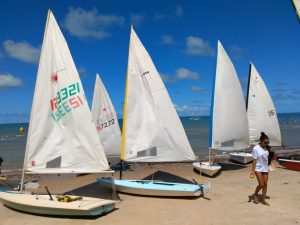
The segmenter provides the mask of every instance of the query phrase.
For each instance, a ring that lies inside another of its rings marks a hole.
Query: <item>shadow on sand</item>
[[[201,176],[209,178],[215,178],[219,176],[222,172],[222,169],[220,170],[215,174],[213,176],[209,176],[201,172]],[[193,167],[193,171],[197,174],[200,175],[200,171],[198,169],[194,168]]]
[[[161,171],[160,170],[142,179],[143,180],[158,180],[166,182],[181,183],[190,184],[194,184],[194,182],[190,180],[188,180],[170,173]]]
[[[110,213],[115,211],[119,209],[115,208],[109,212],[102,213],[101,215],[93,216],[68,216],[52,215],[48,215],[32,213],[26,212],[12,208],[8,206],[4,205],[5,207],[17,212],[18,212],[30,215],[43,217],[52,218],[70,219],[78,219],[95,220],[101,217],[105,216]]]
[[[253,194],[249,195],[248,196],[248,203],[253,202],[254,204],[253,199],[254,201]],[[262,194],[258,194],[258,198],[259,202],[262,202]],[[266,196],[266,199],[270,199],[270,197],[268,196]]]
[[[247,165],[239,164],[228,162],[216,162],[222,166],[221,170],[220,170],[213,176],[209,176],[203,173],[201,173],[201,177],[202,176],[210,178],[215,178],[219,176],[222,172],[223,171],[229,171],[242,169],[247,167]],[[200,175],[200,171],[198,169],[194,168],[193,170],[196,174]]]
[[[242,169],[247,167],[247,165],[240,164],[228,162],[221,162],[223,163],[219,163],[222,167],[222,171],[229,171]]]
[[[74,195],[81,196],[98,198],[107,199],[111,199],[116,200],[114,199],[119,199],[119,198],[118,194],[116,197],[115,193],[113,193],[112,189],[105,188],[101,186],[98,182],[94,182],[85,186],[80,187],[76,189],[74,189],[64,193],[66,195]]]

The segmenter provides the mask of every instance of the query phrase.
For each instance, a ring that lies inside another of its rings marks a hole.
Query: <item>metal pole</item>
[[[121,158],[120,163],[120,179],[122,179],[122,175],[123,165],[123,160]]]

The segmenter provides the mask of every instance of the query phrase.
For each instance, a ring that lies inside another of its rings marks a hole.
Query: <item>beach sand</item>
[[[74,225],[81,224],[102,224],[155,225],[175,225],[204,224],[208,225],[217,224],[282,224],[300,224],[300,173],[282,168],[279,164],[275,163],[277,169],[270,173],[268,186],[267,201],[271,203],[269,207],[261,204],[254,204],[250,198],[257,184],[256,178],[250,180],[249,175],[251,164],[245,166],[222,160],[223,170],[217,177],[211,178],[197,174],[190,163],[158,164],[154,166],[143,164],[132,166],[130,170],[124,171],[124,178],[143,179],[147,177],[151,178],[154,172],[154,179],[163,179],[172,181],[189,180],[195,179],[200,183],[206,184],[210,183],[211,189],[204,197],[194,198],[168,198],[146,197],[122,194],[118,194],[119,201],[115,210],[105,215],[94,218],[70,218],[43,216],[21,213],[0,205],[0,224],[7,225],[17,225],[22,224],[27,225],[70,224]],[[60,193],[72,190],[72,193],[96,197],[113,197],[112,193],[101,188],[95,179],[99,174],[90,174],[82,176],[68,175],[44,175],[26,176],[28,180],[39,180],[40,188],[31,191],[38,193],[45,193],[44,187],[46,184],[52,193]],[[17,178],[10,173],[11,178]],[[115,177],[120,176],[117,171]]]

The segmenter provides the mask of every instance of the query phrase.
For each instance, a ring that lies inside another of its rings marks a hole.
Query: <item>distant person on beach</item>
[[[254,176],[254,173],[255,174],[258,181],[258,186],[257,186],[253,195],[253,200],[255,204],[259,204],[258,195],[259,192],[262,188],[262,204],[269,206],[270,205],[266,200],[267,187],[268,179],[268,175],[269,171],[268,164],[269,151],[268,151],[267,147],[269,143],[269,139],[267,135],[263,132],[261,132],[260,143],[255,146],[252,151],[253,159],[251,175],[249,176]]]
[[[1,168],[3,160],[1,156],[0,158],[0,175],[1,173]]]

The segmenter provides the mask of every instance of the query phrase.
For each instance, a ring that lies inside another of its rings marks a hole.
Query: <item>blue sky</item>
[[[246,91],[249,61],[252,61],[268,87],[278,113],[291,112],[300,112],[300,26],[290,1],[282,0],[217,0],[205,1],[187,0],[183,1],[159,0],[143,1],[105,0],[66,1],[0,0],[0,102],[0,123],[28,122],[30,113],[40,53],[48,8],[52,10],[68,44],[82,81],[89,104],[91,105],[96,72],[100,74],[119,116],[122,115],[129,40],[130,24],[134,25],[135,30],[151,56],[164,81],[173,102],[180,115],[209,115],[213,76],[215,71],[217,39],[219,39],[234,63],[244,91]]]

